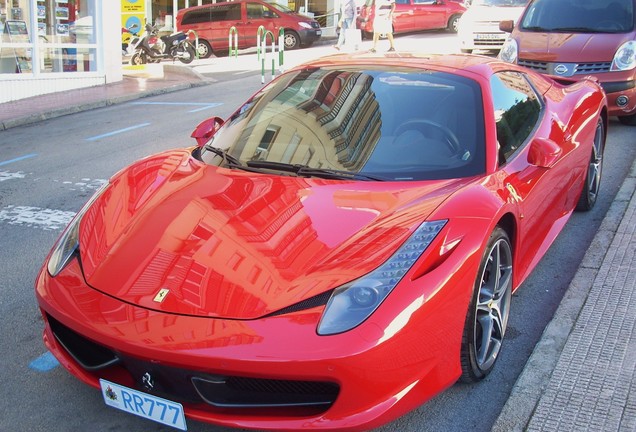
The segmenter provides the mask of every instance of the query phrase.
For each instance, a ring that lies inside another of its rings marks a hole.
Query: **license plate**
[[[138,416],[155,421],[162,424],[174,427],[181,430],[187,430],[183,408],[181,404],[131,389],[102,379],[100,379],[100,383],[104,400],[107,405]]]
[[[316,33],[316,35],[320,36],[321,34],[321,30],[317,30]]]
[[[499,34],[476,34],[475,37],[476,39],[489,40],[502,39],[503,37],[503,35]]]

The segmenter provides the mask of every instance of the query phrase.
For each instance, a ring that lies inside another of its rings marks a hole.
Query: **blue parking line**
[[[150,125],[150,123],[144,123],[136,125],[130,127],[118,130],[104,134],[87,138],[86,137],[86,141],[95,141],[104,138],[112,136],[140,128]]]
[[[0,166],[6,165],[11,163],[34,157],[38,156],[36,155],[38,154],[29,154],[20,157],[9,160],[3,161],[0,162]]]
[[[32,361],[29,365],[30,368],[40,372],[47,372],[55,368],[60,365],[57,359],[48,351],[39,357]]]

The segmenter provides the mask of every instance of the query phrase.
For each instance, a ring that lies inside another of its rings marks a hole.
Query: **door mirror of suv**
[[[499,25],[499,29],[504,32],[509,33],[513,32],[514,26],[514,21],[512,20],[503,20],[505,21],[500,21]]]

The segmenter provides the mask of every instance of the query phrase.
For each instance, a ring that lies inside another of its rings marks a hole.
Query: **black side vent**
[[[304,300],[295,304],[273,312],[265,317],[276,316],[309,309],[320,306],[326,305],[334,290],[333,289],[323,293],[310,298]]]
[[[73,358],[78,363],[85,369],[91,371],[101,369],[112,365],[119,362],[119,359],[114,352],[98,344],[83,337],[62,324],[47,314],[47,320],[56,339],[62,346]]]

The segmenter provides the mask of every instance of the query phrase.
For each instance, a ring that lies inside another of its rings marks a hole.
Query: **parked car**
[[[278,44],[279,30],[284,28],[284,49],[294,49],[302,46],[309,47],[322,36],[322,32],[319,23],[313,19],[295,12],[285,6],[275,3],[269,3],[258,0],[238,0],[230,2],[223,2],[181,9],[177,15],[177,28],[182,31],[194,30],[198,36],[198,50],[200,58],[208,58],[212,53],[223,55],[228,52],[230,43],[229,34],[232,27],[236,29],[238,36],[238,48],[242,49],[257,46],[257,36],[259,27],[263,26],[266,31],[272,32],[273,37]],[[268,36],[267,43],[271,43],[271,36]]]
[[[457,26],[459,18],[466,10],[465,4],[447,0],[396,0],[396,5],[393,20],[393,33],[401,33],[435,29],[447,29],[457,33]],[[374,5],[374,0],[368,0],[365,5],[361,8],[357,20],[357,28],[361,29],[365,38],[373,33]]]
[[[636,0],[589,0],[581,1],[559,0],[533,0],[528,4],[516,27],[513,21],[503,21],[500,25],[501,30],[512,33],[500,53],[500,58],[506,61],[519,64],[558,78],[573,79],[588,75],[596,76],[607,94],[610,115],[617,116],[622,123],[636,126],[636,37],[635,22]]]
[[[607,124],[606,96],[594,79],[564,85],[538,73],[488,57],[464,55],[428,56],[405,53],[381,55],[361,52],[320,58],[281,74],[242,105],[225,121],[213,116],[191,133],[198,145],[149,156],[118,172],[79,212],[60,237],[36,279],[35,294],[43,315],[45,345],[66,369],[82,381],[101,390],[106,405],[184,429],[187,417],[231,427],[277,430],[370,430],[415,408],[461,379],[470,383],[488,376],[502,352],[513,292],[519,288],[574,211],[593,208],[599,191]]]
[[[516,21],[523,11],[528,0],[475,0],[474,2],[461,17],[459,22],[458,33],[461,52],[470,53],[474,50],[500,50],[507,38],[507,33],[499,29],[499,22],[503,20],[511,20]]]

